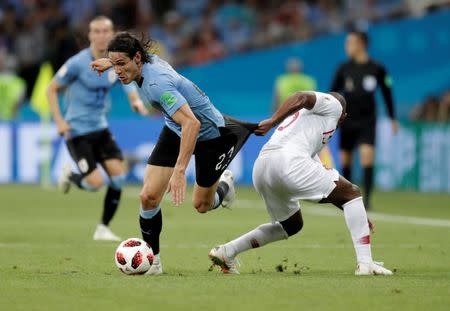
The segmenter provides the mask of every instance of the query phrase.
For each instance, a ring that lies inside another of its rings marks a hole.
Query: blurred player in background
[[[286,62],[286,73],[283,74],[277,77],[275,83],[273,101],[273,105],[272,109],[274,113],[284,101],[290,96],[296,92],[302,91],[315,90],[317,85],[315,79],[307,75],[302,72],[303,68],[303,64],[301,60],[297,58],[289,58]]]
[[[355,147],[359,147],[361,165],[364,171],[364,200],[366,208],[370,208],[370,198],[373,187],[374,173],[374,162],[376,123],[376,114],[375,91],[380,86],[383,95],[389,117],[392,123],[392,128],[394,135],[398,130],[398,124],[396,120],[391,88],[392,80],[383,66],[369,57],[367,50],[369,41],[366,33],[354,30],[347,35],[345,47],[349,60],[338,67],[331,86],[331,91],[342,92],[348,102],[348,117],[341,129],[340,152],[341,163],[344,177],[351,181],[352,153]]]
[[[232,172],[226,169],[252,132],[251,127],[257,125],[245,124],[224,116],[215,108],[207,96],[195,84],[176,72],[169,64],[155,55],[147,53],[152,42],[142,42],[126,31],[116,35],[108,46],[108,58],[97,60],[92,63],[92,68],[101,72],[113,67],[122,83],[127,84],[136,81],[139,92],[145,103],[150,103],[165,116],[165,125],[161,132],[159,139],[149,158],[144,177],[144,183],[141,193],[140,225],[143,238],[153,249],[155,256],[147,275],[158,275],[163,273],[160,255],[160,235],[162,228],[162,217],[160,203],[166,192],[171,192],[173,202],[177,207],[184,201],[186,193],[186,170],[192,155],[195,154],[196,180],[193,192],[193,205],[201,214],[216,209],[221,206],[229,207],[234,199],[234,188]]]
[[[98,16],[91,21],[89,27],[89,35],[90,47],[83,50],[71,58],[61,67],[48,87],[48,97],[53,117],[60,135],[64,136],[69,151],[78,168],[80,173],[71,172],[70,166],[65,167],[59,186],[64,193],[68,192],[72,182],[82,190],[93,191],[99,190],[105,183],[97,163],[103,167],[109,178],[107,182],[108,187],[104,201],[104,208],[101,222],[97,227],[93,236],[94,240],[121,240],[109,228],[108,226],[116,211],[120,201],[122,187],[126,178],[122,153],[108,128],[106,116],[109,104],[108,93],[114,84],[118,82],[117,75],[111,70],[101,77],[90,68],[90,63],[94,60],[105,56],[108,44],[114,35],[113,22],[105,16]],[[126,91],[132,107],[136,111],[145,114],[146,110],[139,98],[135,89],[129,87]],[[66,110],[63,118],[59,108],[58,93],[65,89],[65,98],[64,103]]]
[[[264,224],[230,242],[212,249],[209,255],[214,264],[219,265],[224,273],[238,273],[235,256],[245,251],[287,238],[299,232],[304,227],[298,200],[307,200],[323,203],[331,203],[343,210],[345,219],[353,241],[357,259],[356,275],[371,275],[376,274],[389,275],[393,273],[372,260],[369,223],[359,188],[344,178],[334,169],[324,167],[318,156],[319,152],[327,143],[346,116],[346,101],[339,93],[300,92],[289,97],[270,119],[260,122],[255,134],[264,135],[272,128],[280,124],[270,139],[263,147],[255,163],[253,170],[253,182],[256,189],[263,198],[272,223]]]

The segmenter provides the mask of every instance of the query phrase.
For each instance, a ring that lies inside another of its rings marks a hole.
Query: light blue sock
[[[150,219],[154,217],[160,210],[161,209],[159,205],[157,208],[156,208],[149,210],[145,211],[141,205],[140,212],[140,216],[145,219]]]

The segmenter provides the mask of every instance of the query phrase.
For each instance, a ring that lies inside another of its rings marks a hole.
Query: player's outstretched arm
[[[316,100],[316,96],[314,92],[298,92],[286,99],[280,107],[273,115],[270,119],[267,119],[260,122],[257,129],[255,130],[255,134],[259,136],[263,136],[272,128],[276,126],[282,122],[285,118],[299,110],[305,108],[309,110],[313,108],[315,104]]]
[[[100,76],[103,72],[112,67],[112,64],[109,58],[100,58],[91,62],[90,65],[93,70],[97,71]]]

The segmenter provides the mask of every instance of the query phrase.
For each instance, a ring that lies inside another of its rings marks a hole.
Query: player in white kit
[[[346,117],[346,101],[339,93],[300,92],[289,97],[270,119],[260,122],[255,134],[264,135],[272,128],[279,125],[268,142],[263,147],[254,165],[253,174],[254,186],[264,200],[272,222],[264,224],[228,243],[213,248],[209,254],[210,259],[225,273],[238,273],[235,257],[240,253],[273,242],[287,238],[302,230],[303,222],[298,200],[307,200],[322,203],[331,203],[343,210],[346,223],[352,237],[357,259],[356,275],[392,275],[391,271],[384,268],[381,263],[372,261],[369,224],[360,191],[357,187],[344,178],[334,169],[324,167],[318,156],[319,152],[323,148]]]

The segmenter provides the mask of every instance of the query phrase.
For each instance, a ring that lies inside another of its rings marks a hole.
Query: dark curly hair
[[[155,41],[151,39],[145,39],[143,34],[140,40],[129,32],[119,32],[113,38],[108,45],[107,52],[119,52],[126,53],[129,58],[133,58],[137,52],[140,52],[142,56],[142,63],[148,63],[152,61],[151,56],[152,51]]]

